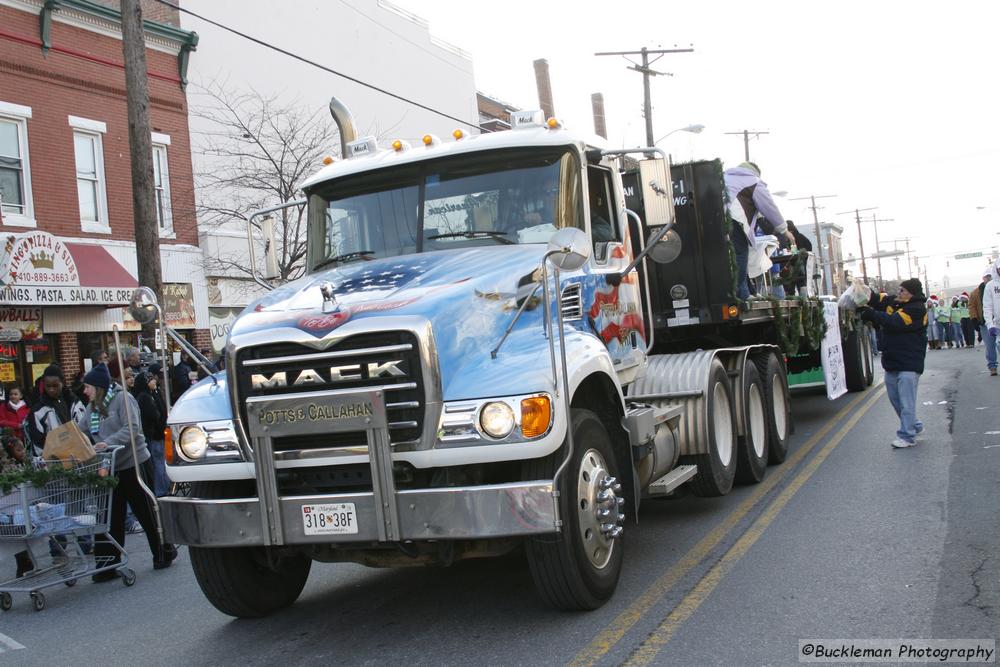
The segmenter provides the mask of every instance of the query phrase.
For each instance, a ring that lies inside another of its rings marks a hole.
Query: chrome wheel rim
[[[733,455],[733,441],[732,418],[729,401],[723,384],[720,382],[715,384],[713,391],[713,424],[715,428],[715,438],[717,454],[721,465],[726,468],[730,465]]]
[[[782,440],[786,437],[787,415],[785,397],[781,381],[779,376],[775,375],[772,378],[772,401],[775,425],[777,433]]]
[[[612,556],[616,540],[623,531],[622,524],[625,516],[623,510],[624,500],[621,496],[621,485],[610,473],[605,460],[601,453],[595,449],[589,449],[583,456],[579,470],[577,482],[577,506],[579,530],[584,552],[591,565],[597,569],[601,569],[607,566]]]
[[[752,384],[749,389],[747,402],[748,406],[749,429],[755,454],[757,458],[762,458],[764,455],[765,433],[766,425],[765,413],[760,389],[758,384]]]

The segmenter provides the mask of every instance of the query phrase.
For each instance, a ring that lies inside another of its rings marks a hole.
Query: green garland
[[[103,477],[96,472],[82,472],[74,468],[64,468],[60,465],[50,465],[40,468],[26,466],[21,468],[0,473],[0,491],[5,495],[10,494],[14,488],[23,484],[30,484],[36,487],[43,487],[51,482],[64,481],[69,486],[77,487],[84,486],[91,486],[99,488],[114,488],[118,483],[118,478],[110,473]]]
[[[791,356],[799,353],[804,336],[808,351],[818,349],[827,330],[822,302],[815,298],[801,297],[790,297],[784,300],[797,302],[798,307],[790,310],[783,307],[781,300],[774,297],[767,297],[767,301],[770,302],[780,347],[786,355]]]

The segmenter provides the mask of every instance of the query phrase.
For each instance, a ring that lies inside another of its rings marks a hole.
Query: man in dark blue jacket
[[[896,439],[891,443],[894,448],[913,447],[916,443],[916,436],[923,431],[923,425],[916,415],[916,397],[919,378],[923,371],[927,342],[926,330],[927,322],[926,300],[919,279],[911,278],[900,283],[897,297],[892,298],[884,294],[873,294],[869,302],[870,307],[861,310],[861,319],[875,323],[882,330],[882,364],[885,371],[885,382],[889,399],[900,420],[900,426]]]

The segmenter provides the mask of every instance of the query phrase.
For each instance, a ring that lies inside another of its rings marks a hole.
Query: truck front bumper
[[[552,480],[491,485],[395,491],[398,504],[399,540],[441,540],[495,538],[558,532],[559,526]],[[165,497],[159,499],[161,519],[167,541],[179,544],[219,547],[259,546],[275,543],[269,540],[259,498],[211,499]],[[369,543],[381,541],[374,492],[361,493],[280,497],[275,509],[280,515],[282,538],[279,543],[287,545],[325,543]],[[303,522],[303,505],[353,503],[359,531],[354,534],[326,535],[306,535]]]

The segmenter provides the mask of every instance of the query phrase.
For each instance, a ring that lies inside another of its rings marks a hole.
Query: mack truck
[[[170,410],[166,454],[169,479],[190,486],[188,495],[160,498],[159,511],[166,540],[186,545],[199,586],[216,609],[236,617],[263,617],[298,599],[314,562],[355,562],[371,566],[446,565],[462,559],[499,556],[523,549],[541,599],[562,610],[595,610],[613,595],[625,560],[624,532],[637,521],[640,502],[686,487],[699,496],[725,495],[737,480],[753,483],[786,454],[792,428],[785,356],[777,343],[773,308],[740,303],[732,297],[730,263],[714,257],[728,242],[718,162],[672,167],[660,149],[613,150],[604,140],[568,129],[538,112],[515,112],[511,131],[394,142],[389,147],[357,134],[349,111],[334,98],[329,106],[341,133],[341,154],[302,184],[308,223],[307,273],[252,302],[233,322],[225,351],[226,367],[187,390]],[[144,323],[155,317],[155,296],[140,287],[133,300],[132,314]],[[690,204],[674,206],[680,179]],[[251,243],[251,269],[264,280]],[[626,197],[640,197],[636,212],[626,206]]]

